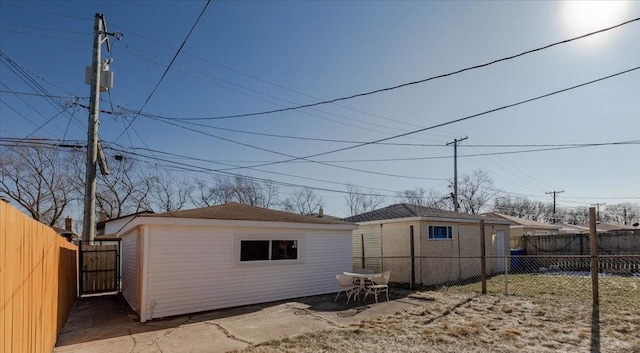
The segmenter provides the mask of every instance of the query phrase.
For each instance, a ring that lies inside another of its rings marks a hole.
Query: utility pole
[[[596,204],[591,204],[591,206],[596,206],[596,221],[599,222],[600,222],[599,211],[599,207],[602,205],[606,205],[606,203],[594,203]],[[626,207],[625,209],[625,222],[626,220]]]
[[[457,188],[458,188],[457,173],[457,147],[459,143],[469,138],[468,137],[468,136],[463,137],[465,138],[455,139],[451,142],[446,144],[447,145],[452,145],[453,143],[454,149],[454,181],[452,198],[453,200],[455,213],[459,211],[459,206]]]
[[[112,83],[111,76],[104,76],[108,82],[100,82],[103,75],[103,63],[101,63],[101,44],[106,41],[108,51],[110,51],[109,35],[113,35],[119,40],[122,34],[108,33],[104,16],[96,12],[94,26],[94,36],[91,71],[90,87],[90,101],[88,122],[87,145],[86,175],[85,184],[83,228],[82,241],[88,241],[93,240],[95,233],[95,209],[96,187],[96,168],[98,160],[98,134],[99,112],[100,91],[108,89]],[[100,159],[102,163],[106,166],[104,159]],[[102,170],[104,174],[108,174],[108,171]]]
[[[555,191],[545,192],[545,194],[552,194],[553,196],[553,222],[554,224],[557,223],[556,212],[556,198],[557,194],[562,193],[565,191],[563,190],[559,191]]]

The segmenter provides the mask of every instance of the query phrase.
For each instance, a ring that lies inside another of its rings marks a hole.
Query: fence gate
[[[79,258],[79,267],[80,271],[79,282],[80,295],[113,292],[119,292],[120,276],[120,243],[118,238],[113,240],[105,241],[80,242],[79,247],[80,251]]]

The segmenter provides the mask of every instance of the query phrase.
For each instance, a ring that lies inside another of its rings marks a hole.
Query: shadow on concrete
[[[175,328],[183,325],[221,319],[258,312],[279,305],[286,305],[293,309],[294,315],[310,315],[321,312],[335,312],[338,317],[352,317],[376,307],[375,299],[370,296],[364,301],[351,301],[347,304],[343,294],[334,302],[336,293],[323,295],[311,296],[278,301],[182,315],[166,318],[153,320],[141,323],[137,314],[131,310],[122,295],[112,295],[88,297],[84,297],[77,300],[65,325],[58,339],[56,346],[60,347],[142,333]],[[395,291],[391,289],[389,295],[390,300],[399,300],[409,295],[410,291],[404,290]],[[377,299],[382,303],[387,301],[384,294]]]
[[[592,309],[591,332],[591,346],[590,353],[599,353],[601,348],[600,337],[600,321],[599,306],[595,304]]]
[[[295,300],[310,306],[306,310],[314,312],[334,312],[341,317],[352,317],[372,308],[376,303],[374,296],[368,296],[365,300],[363,292],[360,295],[359,300],[351,300],[346,304],[346,296],[342,292],[335,302],[336,296],[335,294],[322,295],[295,299]],[[393,301],[402,299],[407,297],[412,291],[401,289],[395,289],[392,287],[389,291],[389,300]],[[386,295],[383,293],[378,296],[378,302],[382,303],[387,300]],[[304,314],[301,311],[300,315]]]

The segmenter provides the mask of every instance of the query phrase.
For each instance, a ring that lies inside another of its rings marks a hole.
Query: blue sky
[[[300,158],[353,145],[348,143],[312,141],[241,133],[190,125],[180,118],[216,117],[272,110],[346,96],[415,81],[495,60],[640,17],[640,3],[617,2],[589,13],[581,3],[543,2],[235,2],[212,2],[143,112],[172,118],[172,125],[141,115],[100,115],[100,139],[129,148],[148,148],[209,161],[182,159],[178,161],[214,169],[228,168],[215,162],[246,166],[288,159],[265,149]],[[314,158],[365,172],[299,161],[231,172],[314,188],[344,191],[346,182],[390,196],[396,191],[418,187],[445,193],[453,172],[453,147],[444,145],[459,137],[469,136],[459,147],[459,175],[481,168],[488,171],[497,190],[550,203],[549,190],[565,190],[558,198],[559,206],[576,207],[597,203],[640,202],[640,144],[640,70],[495,113],[388,141],[438,146],[404,146],[370,145]],[[190,121],[208,126],[256,133],[354,141],[373,141],[476,114],[640,66],[640,20],[603,33],[482,68],[407,87],[330,104],[279,113],[229,119]],[[84,66],[90,64],[94,13],[104,13],[109,31],[121,31],[125,37],[112,43],[112,52],[102,54],[113,58],[114,88],[102,96],[101,109],[140,110],[204,7],[205,1],[1,1],[0,6],[0,50],[11,60],[30,72],[49,94],[66,97],[56,100],[70,102],[75,95],[86,105],[89,88],[84,82]],[[36,137],[73,140],[86,140],[87,111],[71,109],[62,114],[42,97],[9,94],[34,91],[3,62],[0,66],[0,137]],[[474,147],[480,145],[609,143],[623,141],[637,141],[631,144],[500,155],[463,157],[467,155],[534,149],[515,147]],[[329,214],[348,215],[343,193],[318,190]],[[214,173],[181,172],[183,177],[212,180]],[[150,168],[165,168],[146,154]],[[283,198],[292,190],[281,186]],[[436,159],[396,160],[440,156]],[[405,176],[381,176],[373,172]]]

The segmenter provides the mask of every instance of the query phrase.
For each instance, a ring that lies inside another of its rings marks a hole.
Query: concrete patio
[[[423,303],[418,300],[392,295],[389,302],[383,300],[377,304],[370,296],[365,302],[357,301],[346,304],[343,294],[335,304],[333,294],[268,303],[179,316],[140,323],[136,314],[130,311],[121,297],[115,295],[83,298],[77,300],[58,340],[54,352],[59,353],[137,352],[141,353],[202,352],[228,352],[264,342],[326,329],[345,327],[367,320],[395,313]]]

